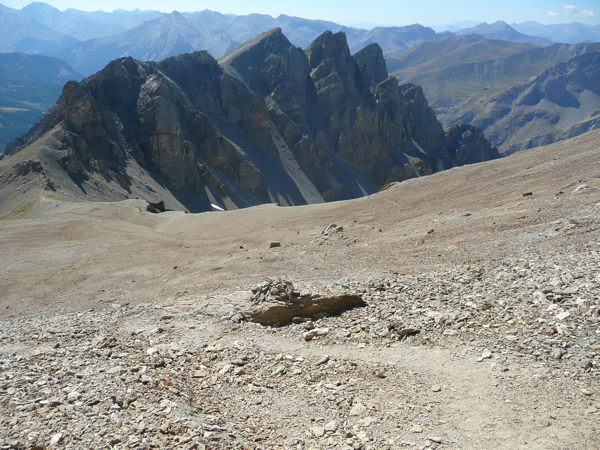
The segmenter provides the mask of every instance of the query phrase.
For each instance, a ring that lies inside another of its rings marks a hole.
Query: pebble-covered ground
[[[599,132],[483,164],[454,169],[397,185],[377,195],[352,201],[283,209],[270,205],[218,214],[146,213],[141,199],[112,204],[77,204],[42,197],[33,215],[0,222],[0,448],[419,448],[600,448],[600,187]],[[292,283],[284,292],[342,292],[361,295],[365,304],[332,317],[316,317],[273,328],[248,321],[222,300],[237,291],[254,289],[257,308],[269,303],[268,294],[277,276]]]
[[[349,448],[448,447],[593,447],[600,441],[600,255],[595,241],[575,252],[565,253],[556,248],[555,259],[520,251],[512,258],[414,275],[389,274],[375,279],[341,279],[330,282],[338,289],[361,294],[367,305],[330,317],[274,328],[205,315],[208,298],[175,301],[159,305],[113,305],[110,309],[44,316],[29,316],[3,321],[0,339],[0,440],[5,448],[56,446],[74,448],[182,446],[188,448],[239,447]]]

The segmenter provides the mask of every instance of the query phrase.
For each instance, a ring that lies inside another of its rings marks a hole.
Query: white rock
[[[226,364],[218,371],[219,375],[223,375],[227,374],[232,367],[232,365],[230,364]]]
[[[272,376],[276,376],[280,375],[285,374],[286,370],[287,369],[283,366],[279,366],[272,372]]]
[[[338,426],[337,422],[334,420],[333,420],[324,425],[326,426],[323,428],[328,432],[334,432],[337,430]]]
[[[369,427],[374,423],[375,423],[377,419],[371,416],[367,416],[359,421],[359,424],[365,427]]]
[[[56,445],[62,441],[64,434],[61,432],[54,434],[51,439],[49,445],[52,446]]]
[[[331,358],[327,355],[325,355],[317,361],[316,365],[322,365],[327,363],[330,359]]]
[[[329,334],[329,329],[327,328],[315,328],[306,332],[305,332],[303,336],[305,341],[309,341],[313,339],[318,336],[325,336]]]
[[[67,395],[67,399],[69,403],[71,403],[77,401],[80,397],[81,395],[76,391],[72,391]]]
[[[318,438],[322,437],[325,433],[325,429],[323,427],[319,426],[313,426],[312,428],[312,432],[314,436]]]
[[[368,436],[366,432],[362,431],[360,431],[356,433],[356,437],[363,442],[368,440]]]
[[[358,401],[354,403],[350,411],[350,415],[354,416],[358,416],[364,414],[366,411],[366,407],[359,401]]]

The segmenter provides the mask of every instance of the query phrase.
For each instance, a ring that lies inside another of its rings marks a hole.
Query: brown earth
[[[600,130],[570,140],[516,154],[503,159],[458,168],[396,184],[375,195],[349,201],[294,207],[261,206],[235,211],[194,214],[145,212],[145,202],[89,203],[64,202],[46,193],[0,219],[0,296],[1,320],[0,361],[12,368],[14,357],[31,357],[36,347],[28,323],[35,323],[50,346],[56,338],[48,326],[70,329],[88,320],[94,323],[90,337],[109,334],[132,348],[139,344],[131,330],[152,328],[168,312],[166,332],[147,341],[189,353],[185,364],[200,365],[215,376],[199,387],[175,359],[155,370],[180,370],[176,391],[195,396],[197,411],[212,411],[217,424],[237,436],[235,441],[211,429],[190,438],[210,447],[284,446],[376,448],[410,446],[488,448],[593,448],[600,445],[598,423],[600,350],[598,318],[600,275]],[[315,322],[332,331],[310,342],[302,340],[303,323],[275,329],[247,323],[237,324],[211,314],[211,298],[248,288],[270,277],[289,279],[303,288],[318,290],[334,284],[362,291],[368,306]],[[417,323],[428,310],[411,315],[412,299],[426,305],[477,302],[487,294],[504,307],[498,317],[482,316],[462,328],[423,325],[419,335],[392,341],[386,333],[361,335],[396,310]],[[328,402],[322,389],[338,377],[341,389],[355,377],[363,387],[345,399]],[[545,351],[497,349],[507,335],[527,344],[526,328]],[[0,442],[27,442],[25,433],[5,417],[0,423]],[[446,293],[443,280],[477,271],[469,290]],[[236,379],[221,363],[237,358],[241,344],[248,359],[246,374]],[[151,441],[113,441],[102,435],[76,445],[150,445]],[[42,442],[61,430],[32,419]],[[550,325],[564,343],[555,361],[550,358],[556,341],[543,334]],[[570,319],[549,319],[546,312],[558,307],[570,311]],[[153,445],[176,445],[183,442],[164,432]],[[339,418],[336,430],[320,431],[333,415]],[[8,396],[1,405],[5,413],[18,405]],[[65,424],[61,446],[73,435]],[[252,390],[252,379],[264,381],[264,388]],[[0,384],[7,393],[15,376]],[[90,367],[107,362],[101,359],[84,363]],[[535,306],[538,292],[545,309]],[[344,332],[358,326],[357,334]],[[507,330],[497,337],[492,330]],[[571,363],[586,358],[577,368]]]
[[[462,167],[397,184],[378,194],[349,201],[290,207],[267,205],[227,212],[195,214],[169,212],[156,215],[145,212],[145,202],[133,200],[115,203],[71,203],[54,200],[51,194],[44,194],[0,223],[2,274],[0,281],[0,306],[8,313],[54,310],[58,307],[82,308],[126,295],[129,302],[148,302],[181,295],[186,289],[190,295],[241,288],[272,276],[303,280],[339,277],[343,275],[384,272],[417,273],[424,269],[501,257],[515,250],[515,243],[555,247],[557,238],[532,243],[529,236],[559,219],[569,217],[593,206],[599,200],[595,190],[584,196],[567,195],[580,184],[586,183],[595,188],[600,184],[600,132],[596,131],[579,138],[525,152],[496,161]],[[344,239],[334,245],[319,245],[321,231],[332,223],[344,226]],[[269,249],[270,241],[281,241],[282,247]],[[583,236],[568,236],[569,244],[578,239],[590,239]]]

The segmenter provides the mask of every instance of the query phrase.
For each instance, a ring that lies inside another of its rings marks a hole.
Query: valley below
[[[150,214],[147,201],[85,202],[42,187],[28,190],[18,205],[5,202],[0,209],[0,405],[0,447],[139,448],[595,448],[600,443],[600,130],[557,143],[385,186],[380,192],[356,199],[289,207],[267,204],[238,210],[189,214],[179,210]],[[283,326],[262,325],[236,310],[234,299],[252,293],[253,308],[268,300],[281,303],[280,280],[290,281],[300,294],[333,291],[360,296],[364,304],[330,316],[299,317]]]

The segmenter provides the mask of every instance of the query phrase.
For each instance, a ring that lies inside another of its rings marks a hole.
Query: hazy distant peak
[[[600,25],[591,25],[578,22],[574,22],[558,24],[543,24],[533,21],[512,24],[513,28],[522,33],[537,36],[559,42],[569,43],[590,42],[596,42],[600,41]]]
[[[35,54],[48,52],[49,50],[77,43],[77,39],[73,38],[48,27],[18,10],[11,9],[0,5],[0,21],[2,24],[2,32],[0,38],[0,52],[21,52]]]
[[[391,27],[379,26],[375,27],[374,30],[386,29],[399,30],[405,31],[426,30],[431,28],[427,27],[417,23],[412,24],[403,26],[389,26]]]
[[[174,18],[180,18],[185,20],[183,14],[177,11],[173,11],[168,15]]]
[[[509,25],[505,22],[500,20],[489,24],[484,22],[477,25],[473,27],[464,29],[460,33],[462,34],[468,30],[469,32],[474,33],[478,31],[497,30],[501,30],[516,31]]]
[[[463,29],[456,33],[460,35],[471,34],[477,34],[489,39],[495,39],[504,40],[512,42],[520,42],[531,43],[542,46],[550,46],[553,42],[551,40],[534,36],[527,35],[520,32],[513,28],[504,21],[497,21],[491,24],[482,23],[474,27]]]
[[[46,3],[40,2],[32,2],[22,8],[22,10],[31,9],[45,10],[52,11],[60,12],[60,10]]]

